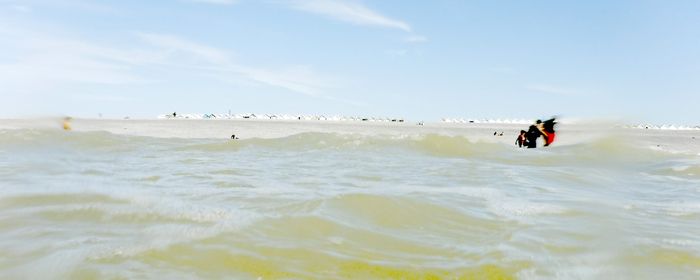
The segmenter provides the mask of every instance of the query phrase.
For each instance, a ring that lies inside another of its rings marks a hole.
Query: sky
[[[572,118],[619,118],[656,123],[700,124],[700,0],[655,1],[635,0],[548,1],[390,0],[129,0],[117,1],[55,0],[0,0],[0,117],[55,115],[153,118],[164,113],[266,113],[401,117],[411,120],[438,120],[444,117],[469,118],[541,118],[554,115]]]

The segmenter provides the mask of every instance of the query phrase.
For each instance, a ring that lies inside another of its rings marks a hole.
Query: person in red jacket
[[[526,146],[526,133],[528,133],[524,130],[521,130],[519,135],[516,139],[515,144],[519,146],[521,149],[525,144]]]

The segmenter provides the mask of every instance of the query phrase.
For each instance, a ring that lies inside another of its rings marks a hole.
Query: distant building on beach
[[[319,121],[333,121],[348,122],[352,121],[375,122],[386,122],[403,123],[407,120],[403,118],[389,117],[373,117],[351,116],[342,116],[334,115],[330,116],[326,115],[300,115],[278,114],[255,114],[251,113],[237,114],[233,114],[230,112],[223,114],[209,113],[211,114],[202,114],[192,113],[178,114],[170,113],[157,116],[158,119],[219,119],[223,120],[228,119],[249,119],[272,120],[296,120]]]

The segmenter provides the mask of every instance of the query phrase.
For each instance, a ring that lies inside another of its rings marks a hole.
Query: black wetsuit
[[[527,142],[526,143],[527,148],[536,148],[537,146],[536,141],[542,134],[539,130],[535,125],[531,125],[526,135]]]

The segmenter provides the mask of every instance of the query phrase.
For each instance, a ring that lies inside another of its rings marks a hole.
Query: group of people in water
[[[554,127],[556,123],[555,118],[550,119],[545,121],[537,120],[535,124],[531,125],[527,131],[521,129],[519,136],[514,143],[520,147],[533,148],[537,148],[537,140],[541,135],[544,140],[544,147],[549,146],[555,139],[556,133]]]

